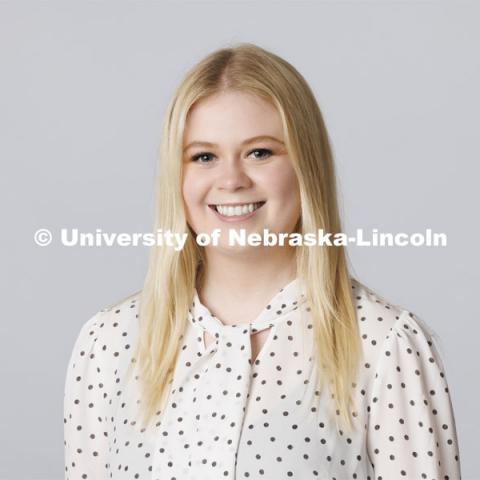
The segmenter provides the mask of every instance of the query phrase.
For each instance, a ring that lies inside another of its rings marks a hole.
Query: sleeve
[[[107,457],[109,441],[108,432],[108,412],[105,389],[105,367],[101,361],[102,357],[98,337],[102,312],[98,312],[83,325],[75,342],[67,368],[64,392],[64,454],[65,480],[98,480],[107,479]]]
[[[425,323],[409,311],[403,311],[384,341],[377,364],[368,409],[369,413],[367,429],[367,449],[369,458],[375,473],[374,480],[445,480],[460,480],[461,475],[455,419],[442,359],[433,340],[433,333]]]

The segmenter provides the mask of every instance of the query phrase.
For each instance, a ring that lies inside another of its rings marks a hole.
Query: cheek
[[[274,221],[282,231],[291,231],[301,215],[301,204],[300,193],[295,171],[291,168],[283,168],[271,173],[266,184],[268,187],[268,195],[271,200],[271,213],[274,217]],[[278,221],[283,226],[279,227]]]
[[[267,187],[267,191],[273,200],[283,204],[288,203],[291,205],[297,205],[299,201],[299,189],[297,179],[294,170],[291,168],[279,168],[268,173],[270,174],[265,178],[265,184]]]
[[[182,192],[183,196],[187,209],[191,210],[198,207],[203,197],[204,191],[204,186],[200,177],[187,169],[184,174],[182,184]]]

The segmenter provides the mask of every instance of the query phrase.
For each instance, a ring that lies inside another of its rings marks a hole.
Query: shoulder
[[[113,310],[121,310],[125,311],[127,308],[131,310],[135,309],[135,305],[140,301],[141,290],[136,292],[128,296],[120,298],[122,299],[116,301],[112,304],[101,309],[99,312],[103,313],[110,312]]]
[[[376,291],[362,283],[356,279],[352,278],[351,280],[353,304],[356,311],[359,328],[365,335],[376,335],[379,337],[385,337],[398,320],[405,310],[403,307],[390,301],[382,296]]]
[[[120,360],[122,356],[126,356],[126,352],[132,348],[137,329],[138,317],[138,308],[141,292],[137,292],[119,300],[114,303],[99,310],[85,321],[82,325],[76,339],[72,356],[74,358],[76,353],[82,357],[88,355],[92,357],[102,358],[110,363],[112,361]]]
[[[117,301],[112,304],[101,309],[96,315],[97,319],[96,321],[97,331],[104,341],[114,345],[120,345],[128,337],[132,337],[137,328],[139,314],[138,313],[141,292],[139,291]]]
[[[376,364],[388,344],[403,342],[405,349],[410,349],[418,351],[419,347],[430,348],[434,346],[434,340],[439,340],[433,328],[424,320],[404,306],[390,301],[371,288],[357,280],[352,278],[351,282],[354,306],[356,310],[358,326],[366,363],[372,366]]]
[[[79,399],[85,399],[85,403],[97,407],[85,412],[81,409],[79,415],[90,415],[92,420],[97,417],[102,405],[112,404],[121,392],[119,385],[123,376],[132,362],[133,343],[137,316],[137,305],[139,301],[139,293],[129,296],[113,304],[98,311],[84,322],[76,338],[69,360],[65,380],[65,406],[79,403]],[[71,419],[71,412],[65,414]]]
[[[116,301],[112,304],[101,309],[99,312],[102,316],[107,317],[114,315],[119,315],[118,320],[131,321],[133,316],[134,318],[137,313],[138,305],[140,301],[141,291],[138,291],[130,295],[122,298]]]

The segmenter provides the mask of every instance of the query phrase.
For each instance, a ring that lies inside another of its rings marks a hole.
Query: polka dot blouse
[[[274,479],[369,480],[455,480],[460,479],[460,464],[454,415],[444,367],[429,327],[415,315],[400,307],[389,303],[353,278],[352,286],[364,358],[354,385],[354,432],[348,433],[337,427],[328,413],[329,395],[316,389],[317,370],[313,355],[313,327],[303,282],[297,278],[277,292],[256,319],[249,323],[225,325],[202,304],[195,289],[167,403],[148,428],[142,429],[135,419],[140,400],[138,375],[126,376],[137,332],[139,293],[127,298],[110,308],[99,311],[84,324],[76,340],[67,369],[64,402],[65,479],[166,480]],[[267,339],[257,357],[252,361],[250,334],[269,328]],[[212,343],[205,343],[205,330],[213,337]]]

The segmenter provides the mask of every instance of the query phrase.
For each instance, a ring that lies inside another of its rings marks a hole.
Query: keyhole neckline
[[[210,311],[200,300],[197,289],[194,288],[192,303],[188,315],[189,319],[192,324],[201,326],[204,329],[213,337],[224,334],[233,329],[243,329],[248,328],[252,334],[273,326],[285,320],[288,313],[299,308],[306,300],[306,292],[304,280],[297,276],[296,278],[278,290],[259,314],[253,321],[234,324],[223,324],[221,320],[213,315]]]

